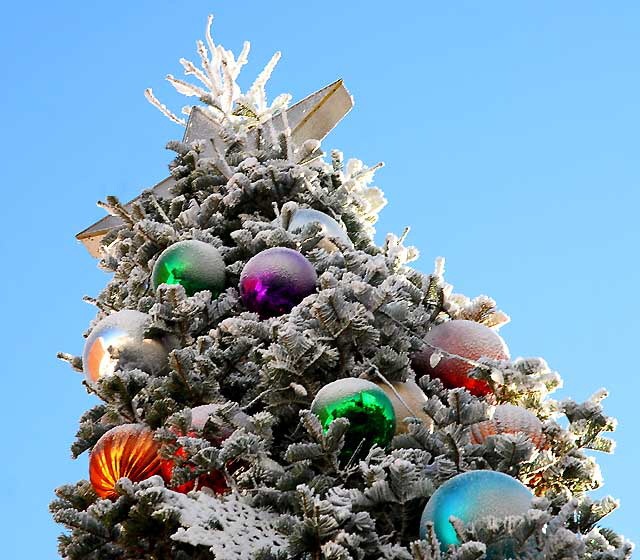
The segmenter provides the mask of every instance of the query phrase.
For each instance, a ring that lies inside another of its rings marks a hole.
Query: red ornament
[[[153,432],[143,424],[124,424],[111,429],[99,439],[90,454],[89,464],[90,480],[95,491],[102,498],[116,499],[119,495],[114,488],[119,479],[125,477],[134,482],[139,482],[159,473],[160,469],[160,459],[158,455],[159,444],[153,438]]]
[[[476,396],[483,396],[492,392],[486,381],[469,378],[467,374],[474,366],[463,360],[447,356],[443,354],[440,360],[432,367],[431,360],[435,348],[475,361],[482,357],[498,360],[508,360],[510,356],[508,348],[502,338],[493,330],[480,323],[468,320],[452,320],[433,327],[424,338],[428,345],[412,356],[412,366],[416,372],[422,375],[427,374],[432,377],[440,379],[445,386],[449,388],[464,387]]]
[[[508,434],[525,433],[536,447],[541,450],[544,445],[544,436],[542,432],[542,423],[535,414],[524,408],[506,403],[497,406],[492,419],[472,425],[470,430],[472,443],[479,444],[483,443],[488,436],[499,434]]]
[[[542,498],[550,487],[546,484],[543,473],[537,472],[532,477],[525,481],[524,481],[526,485],[532,489],[535,495]]]
[[[214,470],[208,473],[199,475],[196,479],[188,481],[180,485],[171,485],[170,483],[173,473],[175,462],[173,459],[161,460],[161,473],[169,488],[177,492],[183,493],[187,493],[196,488],[197,482],[197,488],[208,487],[217,494],[222,494],[228,492],[229,488],[224,473],[218,470]],[[181,446],[175,453],[175,457],[185,457],[186,453]],[[196,437],[195,432],[188,432],[189,437]],[[187,464],[191,471],[195,471],[195,466]]]
[[[172,486],[171,481],[175,464],[175,459],[161,459],[161,473],[169,488],[180,493],[187,493],[196,488],[208,487],[217,494],[222,494],[229,491],[229,487],[224,473],[219,470],[214,470],[200,475],[193,480],[189,480],[183,484]],[[211,414],[215,412],[219,405],[209,404],[196,407],[192,409],[192,420],[191,427],[195,430],[202,430]],[[213,444],[220,445],[232,432],[229,430],[225,430],[221,437],[214,439]],[[182,446],[174,454],[176,457],[185,458],[187,454]],[[196,431],[190,430],[186,435],[190,437],[199,437]],[[186,461],[186,465],[192,472],[196,470],[196,466]]]

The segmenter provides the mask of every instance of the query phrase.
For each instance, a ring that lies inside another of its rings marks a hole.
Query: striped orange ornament
[[[125,477],[134,482],[139,482],[159,473],[161,463],[158,455],[159,445],[153,438],[153,432],[146,426],[142,424],[125,424],[113,428],[104,434],[98,441],[90,454],[89,464],[90,480],[95,491],[102,498],[115,499],[119,496],[115,489],[115,485],[119,479]]]

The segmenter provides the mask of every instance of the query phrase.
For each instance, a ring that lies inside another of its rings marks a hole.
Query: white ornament
[[[523,433],[527,435],[535,446],[540,449],[544,446],[544,439],[542,423],[534,413],[525,408],[507,403],[503,403],[495,407],[495,411],[492,419],[474,424],[471,428],[471,441],[475,444],[483,444],[489,436],[500,434],[510,434]]]
[[[320,224],[324,237],[317,245],[331,253],[339,249],[331,240],[331,238],[336,238],[349,248],[353,248],[353,245],[346,232],[343,225],[323,212],[314,209],[304,208],[298,208],[288,223],[287,230],[293,233],[302,230],[305,225],[315,222]]]

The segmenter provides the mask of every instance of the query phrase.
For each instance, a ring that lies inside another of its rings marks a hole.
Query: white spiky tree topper
[[[179,93],[191,97],[196,97],[205,104],[210,116],[222,126],[229,126],[239,133],[271,119],[275,114],[286,110],[291,99],[290,94],[282,94],[276,97],[272,103],[268,103],[265,86],[281,56],[280,52],[275,53],[246,93],[242,93],[237,81],[242,68],[248,61],[250,43],[246,40],[237,59],[232,51],[214,43],[211,33],[213,18],[210,14],[206,31],[206,44],[201,40],[197,40],[197,48],[201,63],[201,69],[185,58],[180,59],[186,76],[193,76],[203,85],[196,85],[176,78],[170,74],[166,77]],[[186,120],[178,117],[155,97],[150,87],[144,92],[147,99],[172,121],[186,126]],[[184,115],[190,115],[193,106],[186,106],[181,110]]]

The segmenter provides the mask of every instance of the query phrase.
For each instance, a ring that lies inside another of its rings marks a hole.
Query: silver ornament
[[[148,326],[150,318],[147,314],[133,310],[122,310],[109,315],[96,324],[86,341],[83,353],[83,367],[86,378],[90,382],[95,382],[102,376],[114,373],[118,369],[128,369],[137,368],[152,374],[159,374],[167,367],[168,349],[164,341],[145,337],[144,333]]]
[[[288,225],[287,230],[293,233],[300,231],[308,224],[318,222],[321,226],[324,237],[317,245],[331,253],[339,248],[332,242],[330,238],[336,238],[349,248],[353,248],[353,245],[343,225],[323,212],[314,209],[304,208],[297,208]]]

